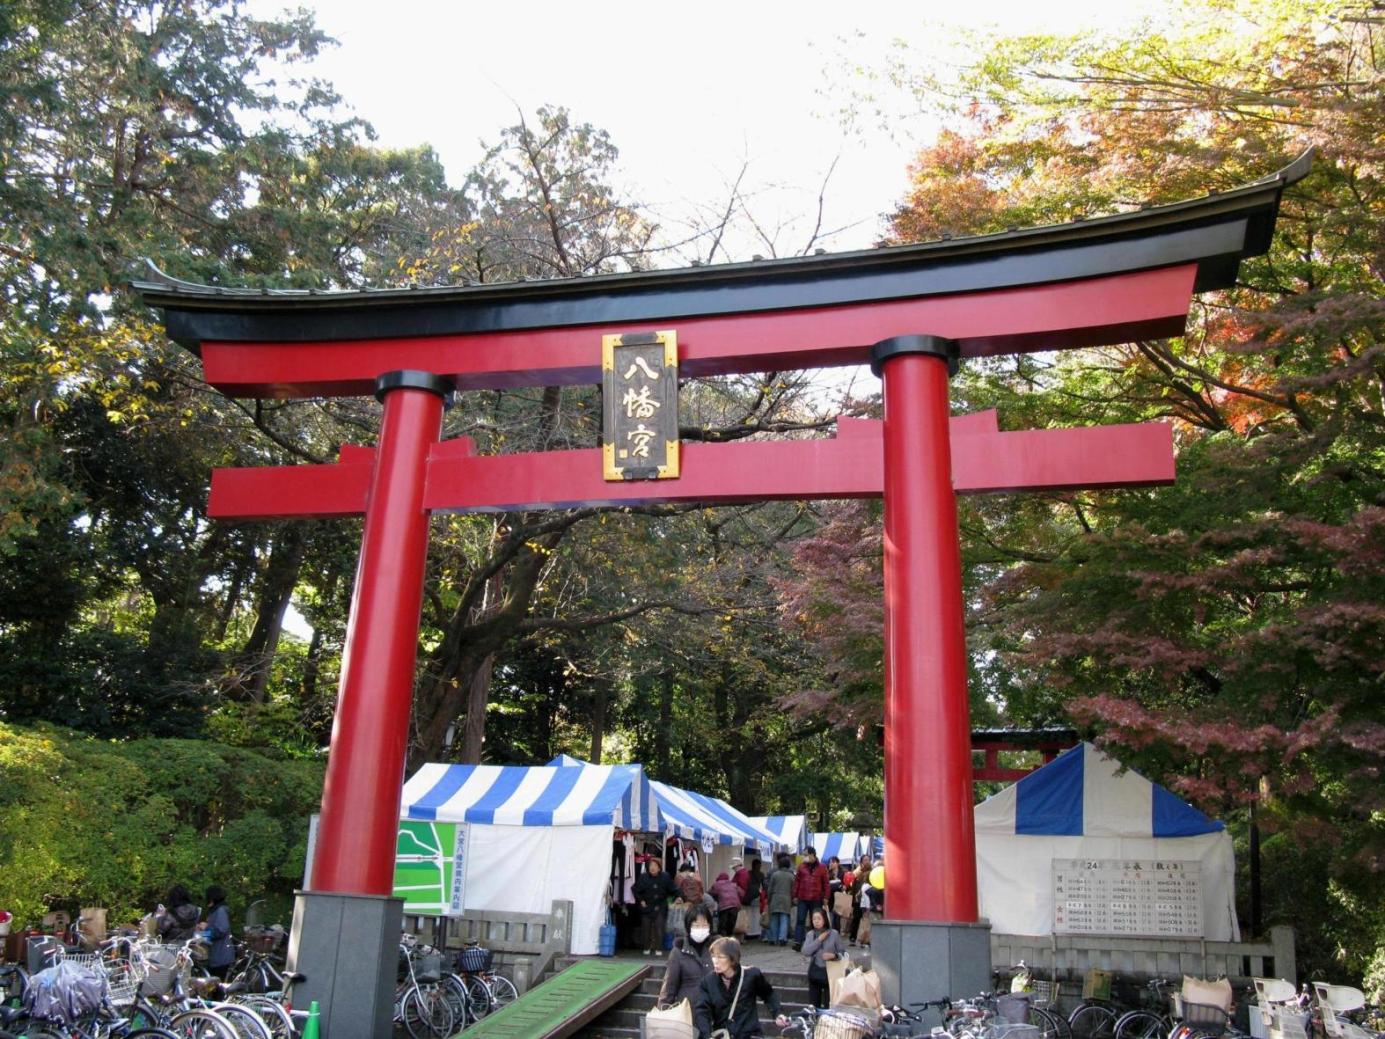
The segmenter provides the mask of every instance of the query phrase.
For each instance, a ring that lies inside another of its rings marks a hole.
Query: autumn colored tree
[[[1313,174],[1287,194],[1270,254],[1244,264],[1237,288],[1202,299],[1184,337],[1074,353],[968,363],[953,389],[959,411],[998,406],[1003,424],[1021,428],[1165,418],[1175,425],[1180,480],[1167,490],[967,500],[961,510],[974,674],[1016,723],[1072,720],[1096,735],[1117,754],[1205,807],[1243,822],[1252,805],[1264,830],[1270,872],[1300,858],[1321,870],[1293,885],[1270,889],[1269,917],[1297,921],[1309,969],[1325,970],[1336,953],[1357,972],[1385,935],[1382,905],[1385,629],[1381,562],[1385,562],[1385,396],[1381,143],[1385,137],[1379,4],[1218,1],[1122,39],[1029,37],[1000,41],[952,89],[964,101],[948,113],[949,129],[917,157],[910,191],[889,222],[889,242],[1067,221],[1239,184],[1272,172],[1309,147],[1317,148]],[[831,551],[852,550],[850,529],[832,538]],[[812,619],[821,594],[791,615]],[[869,529],[860,512],[844,520]]]

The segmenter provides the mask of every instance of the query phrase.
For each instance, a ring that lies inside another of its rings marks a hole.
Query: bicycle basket
[[[440,980],[442,968],[442,957],[438,954],[427,954],[419,957],[416,961],[414,967],[415,980],[420,983],[435,983]]]
[[[269,955],[276,951],[284,932],[279,931],[264,931],[260,932],[246,932],[243,940],[250,951],[259,955]]]
[[[833,1009],[819,1012],[813,1032],[813,1039],[865,1039],[872,1034],[872,1025],[866,1015],[847,1010]]]
[[[132,966],[127,961],[118,961],[107,965],[107,975],[110,1000],[115,1006],[122,1006],[132,1004],[136,997],[136,982]]]
[[[1038,1027],[1027,1024],[1017,1024],[998,1021],[985,1031],[986,1039],[1042,1039],[1042,1032]]]
[[[470,946],[461,950],[458,956],[458,963],[461,970],[470,973],[489,971],[492,967],[493,959],[493,951],[477,946]]]
[[[1015,993],[1002,995],[996,999],[997,1014],[1003,1022],[1016,1025],[1028,1024],[1030,997],[1028,993]]]
[[[142,983],[144,992],[154,995],[164,995],[172,991],[178,966],[178,947],[170,945],[145,946],[142,956],[132,962],[132,973],[135,980]],[[183,984],[190,978],[191,968],[189,963],[181,969]]]
[[[1039,980],[1032,980],[1030,984],[1030,1001],[1032,1006],[1047,1007],[1057,1002],[1060,986],[1058,982]]]

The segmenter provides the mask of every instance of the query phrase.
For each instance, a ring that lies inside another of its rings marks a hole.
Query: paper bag
[[[852,913],[852,899],[850,893],[846,891],[839,891],[833,897],[833,911],[840,917],[844,919],[849,919]]]
[[[871,912],[865,911],[862,915],[857,934],[857,940],[859,944],[866,945],[870,944],[871,932]]]
[[[735,920],[733,930],[735,935],[742,936],[746,934],[749,926],[749,917],[747,908],[743,906],[738,911]]]
[[[840,1002],[838,994],[842,980],[851,971],[852,965],[849,957],[844,956],[837,959],[826,961],[829,990],[829,1002],[833,1004]]]
[[[80,909],[79,921],[80,937],[83,947],[90,951],[95,949],[107,937],[107,909],[103,907],[84,907]]]
[[[693,1016],[690,1001],[684,999],[669,1008],[661,1010],[656,1007],[647,1013],[643,1022],[641,1032],[643,1039],[695,1039],[697,1032],[691,1021]]]
[[[871,1009],[881,1008],[880,981],[877,973],[873,970],[867,971],[857,969],[846,975],[840,984],[838,1004],[844,1006],[856,1006]]]

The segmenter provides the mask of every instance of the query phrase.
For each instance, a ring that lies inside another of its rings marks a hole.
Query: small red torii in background
[[[232,396],[289,397],[377,394],[385,408],[376,448],[345,447],[335,465],[216,471],[208,514],[226,520],[365,514],[361,556],[347,634],[314,868],[295,909],[292,964],[309,976],[299,995],[324,1001],[333,1039],[387,1034],[399,908],[390,898],[430,513],[561,508],[584,504],[878,497],[885,503],[885,826],[889,919],[877,928],[872,948],[888,1000],[908,1003],[989,985],[989,937],[977,914],[965,640],[955,493],[1154,485],[1174,479],[1171,428],[1162,424],[1000,433],[994,412],[950,418],[947,378],[960,359],[1182,334],[1193,293],[1232,285],[1241,259],[1268,248],[1283,189],[1307,173],[1307,155],[1271,178],[1203,199],[1051,228],[837,255],[512,285],[335,293],[255,292],[160,281],[137,285],[148,303],[163,310],[170,335],[201,355],[207,383]],[[870,363],[883,382],[884,422],[841,419],[834,439],[685,445],[678,479],[616,483],[603,480],[600,450],[480,457],[465,438],[440,443],[441,414],[452,389],[599,383],[602,335],[645,333],[674,328],[682,377]]]

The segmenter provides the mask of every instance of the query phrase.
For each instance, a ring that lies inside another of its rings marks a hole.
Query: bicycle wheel
[[[166,1015],[162,1013],[154,1006],[143,998],[137,998],[131,1003],[119,1008],[122,1015],[129,1024],[131,1030],[144,1030],[163,1028],[166,1022]]]
[[[430,992],[415,986],[405,993],[401,1001],[401,1015],[405,1027],[412,1039],[444,1039],[451,1034],[453,1023],[452,1012],[447,1000],[436,989]]]
[[[1117,1020],[1114,1031],[1115,1039],[1161,1039],[1168,1034],[1170,1027],[1168,1020],[1161,1015],[1151,1011],[1133,1010],[1123,1015]]]
[[[517,989],[511,981],[502,975],[494,974],[487,978],[487,983],[491,996],[492,1009],[498,1009],[508,1005],[518,999]]]
[[[225,1019],[215,1012],[203,1009],[193,1009],[181,1013],[172,1018],[165,1027],[180,1039],[241,1039],[236,1029]]]
[[[1068,1023],[1061,1014],[1043,1007],[1031,1006],[1029,1010],[1029,1023],[1039,1029],[1043,1039],[1071,1039],[1071,1034]]]
[[[230,1002],[242,1004],[254,1010],[268,1028],[274,1039],[294,1039],[296,1032],[292,1018],[280,1003],[267,996],[251,994],[239,994],[231,998]]]
[[[126,1034],[124,1039],[179,1039],[174,1033],[162,1028],[154,1027],[148,1027],[134,1030]]]
[[[491,991],[482,978],[476,975],[468,975],[465,979],[465,984],[470,1016],[473,1022],[478,1021],[489,1013],[491,1009]]]
[[[226,1002],[215,1004],[211,1009],[231,1023],[236,1030],[241,1039],[273,1039],[267,1024],[254,1009],[243,1004]]]
[[[1078,1006],[1069,1018],[1069,1023],[1072,1039],[1114,1039],[1115,1013],[1107,1006],[1096,1003],[1085,1003]]]
[[[458,1023],[464,1026],[469,1016],[470,1001],[464,983],[460,977],[451,973],[444,973],[441,978],[440,987],[453,1013],[454,1023]]]

